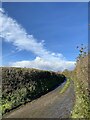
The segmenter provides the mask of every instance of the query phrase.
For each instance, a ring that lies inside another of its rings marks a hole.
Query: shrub
[[[55,88],[55,87],[63,82],[64,82],[65,78],[65,76],[61,74],[58,74],[54,72],[52,72],[40,70],[26,68],[22,68],[6,67],[8,68],[4,67],[2,69],[2,108],[3,114],[9,110],[13,109],[18,106],[34,99],[41,96],[42,95]]]

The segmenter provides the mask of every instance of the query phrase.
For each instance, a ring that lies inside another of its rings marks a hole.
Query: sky
[[[43,3],[36,3],[14,2],[8,3],[10,2],[5,2],[0,9],[0,29],[0,37],[2,41],[2,66],[26,67],[31,68],[35,68],[47,70],[58,71],[62,71],[66,69],[72,70],[75,66],[76,57],[78,56],[78,51],[76,48],[77,46],[82,44],[87,45],[88,43],[88,28],[87,30],[88,22],[88,3],[86,2],[78,2],[74,3],[70,2],[48,3],[49,2]]]

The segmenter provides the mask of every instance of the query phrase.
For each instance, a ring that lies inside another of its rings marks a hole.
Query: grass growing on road
[[[70,79],[67,79],[65,86],[61,89],[60,94],[64,93],[66,91],[70,84]]]

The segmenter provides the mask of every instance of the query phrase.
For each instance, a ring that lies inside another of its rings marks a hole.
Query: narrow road
[[[37,99],[32,101],[32,102],[26,104],[26,105],[19,107],[19,108],[12,111],[3,117],[4,118],[68,118],[70,114],[70,112],[72,109],[75,101],[75,97],[74,88],[73,81],[71,81],[70,85],[66,92],[62,94],[60,94],[60,89],[62,89],[65,83],[64,83],[58,87],[56,89]]]

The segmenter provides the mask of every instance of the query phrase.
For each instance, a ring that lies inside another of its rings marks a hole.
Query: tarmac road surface
[[[5,115],[5,116],[2,117],[5,118],[69,118],[71,112],[73,108],[75,100],[75,95],[73,81],[71,81],[70,85],[66,91],[64,92],[66,93],[60,94],[60,89],[62,89],[65,84],[66,83],[64,83],[52,91],[31,102],[27,103],[27,104],[20,107],[14,110],[13,110]]]

